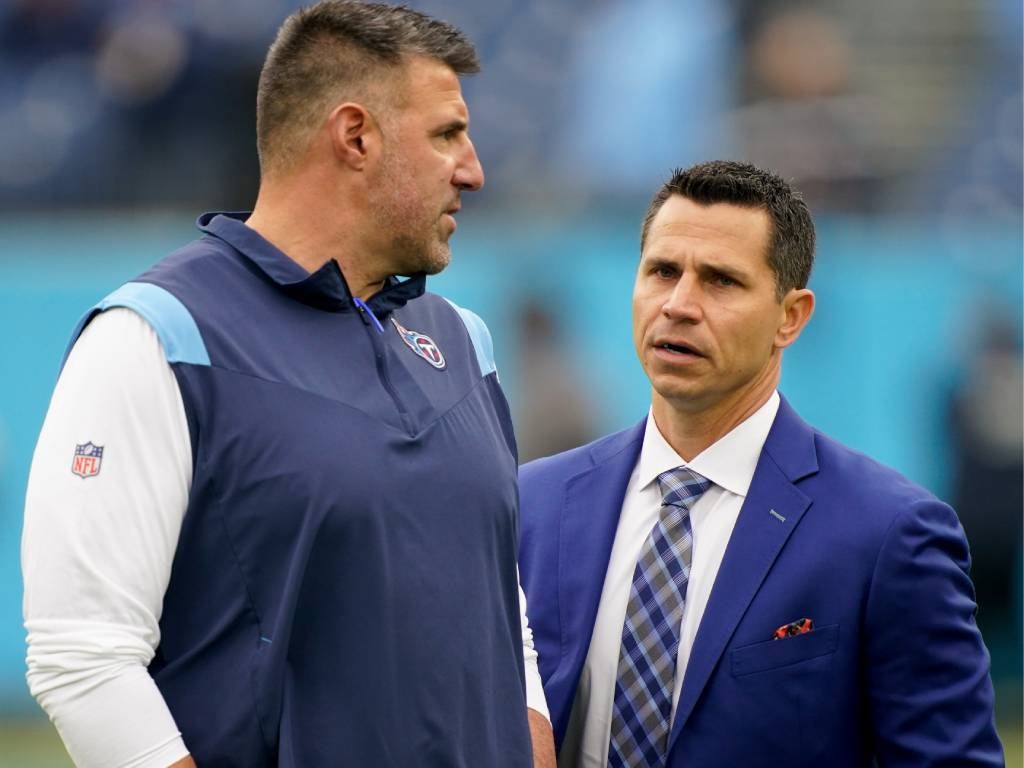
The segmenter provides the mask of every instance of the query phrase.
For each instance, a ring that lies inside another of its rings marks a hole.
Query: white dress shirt
[[[191,442],[180,390],[154,330],[138,315],[129,309],[112,309],[93,319],[74,346],[57,383],[33,459],[27,493],[22,549],[25,627],[28,633],[27,677],[30,690],[53,721],[76,765],[87,768],[162,768],[187,755],[187,746],[147,668],[160,641],[159,619],[191,486],[192,466]],[[528,706],[548,716],[523,594],[519,591]],[[106,448],[97,479],[78,477],[70,471],[74,447],[89,441]],[[117,482],[97,482],[100,476],[117,471]]]
[[[641,453],[627,485],[590,644],[559,759],[560,768],[607,768],[614,694],[623,623],[636,564],[642,548],[660,514],[663,499],[656,478],[663,472],[683,465],[711,481],[711,485],[690,511],[693,538],[692,559],[684,606],[672,702],[672,718],[678,703],[690,652],[730,538],[781,399],[775,391],[757,411],[691,461],[683,461],[662,436],[651,412],[647,421]]]

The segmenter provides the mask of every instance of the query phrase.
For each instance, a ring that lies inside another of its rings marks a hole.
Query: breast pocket
[[[741,677],[797,664],[834,653],[838,647],[839,625],[834,624],[815,629],[807,633],[782,639],[774,639],[734,649],[731,653],[731,670],[734,677]]]

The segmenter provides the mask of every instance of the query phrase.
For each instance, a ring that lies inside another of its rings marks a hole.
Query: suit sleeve
[[[970,558],[965,534],[953,510],[934,499],[916,502],[896,517],[879,552],[868,599],[865,643],[868,704],[875,749],[881,768],[972,768],[1004,766],[1003,754],[994,726],[994,696],[989,671],[989,657],[975,622],[974,590],[968,575]]]

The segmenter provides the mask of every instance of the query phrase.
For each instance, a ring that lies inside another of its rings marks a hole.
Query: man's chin
[[[651,380],[654,396],[663,401],[673,409],[683,412],[698,411],[707,406],[708,392],[696,382],[683,382],[676,378],[658,377]]]
[[[407,248],[405,258],[400,260],[400,269],[394,274],[409,275],[422,273],[433,275],[441,272],[449,265],[451,255],[446,243],[439,247],[435,245],[434,249],[419,249],[415,251]]]
[[[443,247],[428,255],[424,260],[420,271],[424,272],[428,275],[438,274],[448,266],[451,260],[451,253],[446,243]]]

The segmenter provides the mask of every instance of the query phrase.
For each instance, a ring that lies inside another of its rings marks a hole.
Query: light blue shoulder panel
[[[129,308],[144,318],[155,331],[163,347],[169,363],[185,363],[197,365],[210,365],[209,356],[197,326],[189,311],[174,295],[157,285],[146,283],[130,282],[115,290],[87,312],[76,327],[64,356],[64,361],[87,323],[97,312],[118,307]]]
[[[446,301],[459,313],[468,331],[474,346],[482,377],[497,371],[494,358],[492,338],[486,325],[480,317],[471,311],[460,307],[446,298]]]

